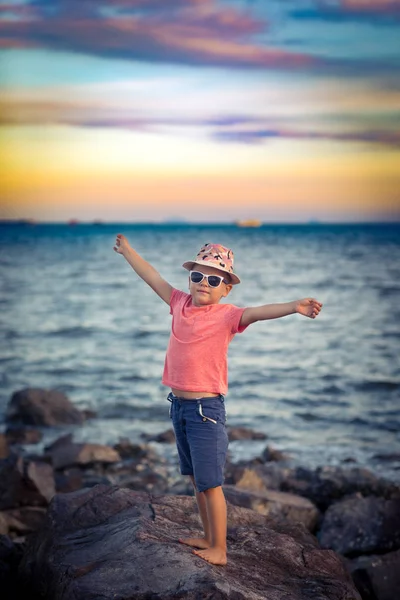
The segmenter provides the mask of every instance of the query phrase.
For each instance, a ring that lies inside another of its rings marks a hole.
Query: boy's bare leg
[[[211,545],[204,549],[193,551],[194,553],[210,563],[218,565],[225,565],[227,562],[227,548],[226,544],[227,528],[227,510],[225,497],[221,486],[206,490],[203,494],[205,495],[208,519],[211,535]]]
[[[195,484],[194,477],[190,476],[194,488],[196,500],[204,532],[204,537],[196,538],[186,538],[178,539],[181,543],[198,548],[206,549],[211,546],[211,532],[208,518],[206,497],[204,492],[198,492]]]

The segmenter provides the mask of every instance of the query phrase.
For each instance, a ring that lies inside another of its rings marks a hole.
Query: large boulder
[[[22,423],[27,425],[46,426],[55,426],[67,424],[81,424],[85,419],[85,413],[77,409],[67,397],[64,393],[56,390],[49,390],[38,388],[27,388],[13,393],[6,412],[6,421],[9,423]]]
[[[366,498],[355,496],[340,501],[330,506],[325,514],[319,534],[319,539],[322,547],[331,548],[342,555],[353,556],[364,554],[389,552],[400,548],[400,499],[388,500],[371,496]]]
[[[356,586],[360,593],[363,599],[394,600],[399,597],[400,585],[400,550],[381,555],[360,556],[355,559],[348,561],[348,567]]]
[[[347,496],[358,493],[364,496],[378,496],[388,499],[400,498],[400,486],[394,482],[378,477],[367,469],[355,467],[351,468],[346,468],[335,466],[327,466],[319,467],[315,470],[303,467],[291,467],[274,462],[260,463],[260,457],[251,461],[227,464],[225,483],[243,486],[240,482],[245,477],[249,479],[249,471],[253,473],[252,480],[255,485],[254,489],[275,489],[303,496],[311,500],[320,510],[325,511],[329,505]]]
[[[282,516],[295,522],[303,523],[308,530],[313,532],[319,522],[320,514],[316,506],[310,501],[303,497],[288,493],[271,490],[266,490],[257,492],[241,489],[235,486],[225,485],[223,487],[225,496],[230,503],[239,506],[252,509],[261,514],[280,517]]]
[[[148,598],[169,599],[190,599],[281,600],[285,598],[292,600],[361,600],[342,561],[333,551],[321,549],[316,539],[303,526],[283,521],[275,521],[250,510],[228,505],[228,565],[224,567],[213,566],[193,554],[192,548],[176,542],[181,536],[200,535],[200,524],[193,496],[152,496],[146,493],[110,486],[101,485],[69,494],[57,494],[50,504],[44,526],[30,539],[20,564],[19,579],[28,594],[47,600],[106,599],[131,600]]]

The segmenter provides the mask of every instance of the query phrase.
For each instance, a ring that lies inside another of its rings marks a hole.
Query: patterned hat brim
[[[183,263],[182,267],[189,271],[194,269],[193,268],[196,264],[198,265],[212,267],[220,271],[226,272],[230,276],[232,285],[241,283],[240,278],[235,274],[219,266],[213,265],[211,261],[204,261],[198,260],[200,261],[188,261]]]

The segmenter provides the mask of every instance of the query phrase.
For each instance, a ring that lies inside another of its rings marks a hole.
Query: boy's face
[[[192,297],[193,304],[196,306],[202,306],[219,303],[222,298],[227,296],[232,289],[232,285],[222,282],[218,287],[214,288],[209,285],[207,279],[205,278],[199,283],[192,283],[189,275],[189,290]],[[229,274],[226,273],[215,268],[201,265],[194,265],[192,270],[200,272],[206,275],[213,275],[222,276],[227,280],[229,280]]]

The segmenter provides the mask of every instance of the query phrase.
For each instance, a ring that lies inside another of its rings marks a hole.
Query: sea
[[[125,437],[135,443],[143,441],[142,434],[158,434],[170,428],[168,390],[160,383],[171,323],[168,306],[138,277],[124,258],[113,250],[117,233],[125,234],[132,246],[176,288],[188,290],[188,275],[181,263],[194,257],[203,243],[216,242],[234,249],[236,270],[243,283],[234,287],[227,301],[241,307],[288,301],[313,296],[324,304],[321,312],[315,320],[297,314],[253,324],[244,333],[236,335],[229,348],[229,389],[226,398],[228,426],[244,426],[267,435],[267,440],[231,441],[230,451],[233,462],[258,457],[267,444],[287,454],[294,465],[315,468],[328,465],[366,468],[377,475],[400,483],[400,223],[373,224],[267,224],[254,228],[239,227],[235,224],[51,223],[1,222],[0,227],[0,334],[2,338],[0,360],[0,430],[5,431],[5,411],[13,393],[28,386],[63,391],[77,407],[94,411],[97,415],[80,426],[44,429],[43,446],[70,430],[75,440],[113,445]],[[161,453],[173,457],[174,447],[155,443]]]

